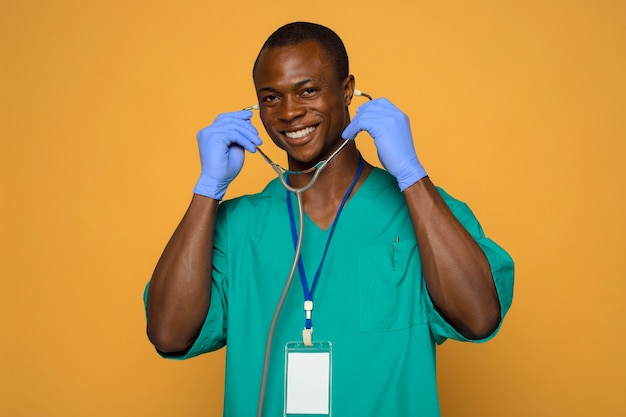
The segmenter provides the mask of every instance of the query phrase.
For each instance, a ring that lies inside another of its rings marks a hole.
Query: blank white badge
[[[286,352],[285,393],[285,415],[330,415],[331,366],[331,356],[330,351],[321,351],[317,349],[310,351],[298,349],[293,350],[288,347]]]

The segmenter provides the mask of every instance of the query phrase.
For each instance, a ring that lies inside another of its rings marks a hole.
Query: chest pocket
[[[358,248],[359,309],[360,313],[359,326],[361,332],[378,332],[398,330],[427,322],[425,311],[422,301],[422,279],[421,266],[417,246],[414,241],[401,241],[393,245],[384,245],[366,246]]]

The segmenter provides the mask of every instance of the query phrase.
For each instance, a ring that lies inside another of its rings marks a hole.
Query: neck
[[[344,193],[356,173],[360,158],[360,155],[353,141],[351,141],[330,160],[318,177],[316,182],[310,189],[303,193],[303,197],[312,194],[320,193],[325,194],[337,192]],[[307,185],[312,179],[315,174],[316,170],[306,174],[293,174],[289,175],[290,184],[295,187],[300,188]],[[320,160],[328,159],[338,147],[332,150]],[[290,169],[295,168],[294,164],[290,163]]]
[[[352,141],[334,157],[323,170],[312,187],[302,194],[303,205],[305,213],[320,227],[325,229],[330,225],[345,194],[357,173],[361,156]],[[291,185],[298,188],[305,186],[311,181],[314,173],[307,174],[294,174],[289,177]],[[353,194],[365,180],[372,169],[371,164],[365,163],[360,176],[352,192]]]

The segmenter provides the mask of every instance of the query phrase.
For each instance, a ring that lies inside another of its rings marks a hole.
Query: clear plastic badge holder
[[[330,342],[313,342],[311,346],[307,346],[302,342],[288,342],[285,347],[284,403],[284,417],[332,417],[332,346]]]

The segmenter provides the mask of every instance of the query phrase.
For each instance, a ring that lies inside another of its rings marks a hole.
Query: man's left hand
[[[397,179],[401,192],[427,175],[427,174],[417,157],[414,147],[410,126],[409,118],[387,99],[379,98],[366,103],[359,107],[355,116],[351,123],[347,126],[342,135],[343,138],[353,140],[360,131],[367,131],[373,138],[377,148],[378,156],[385,169]]]

